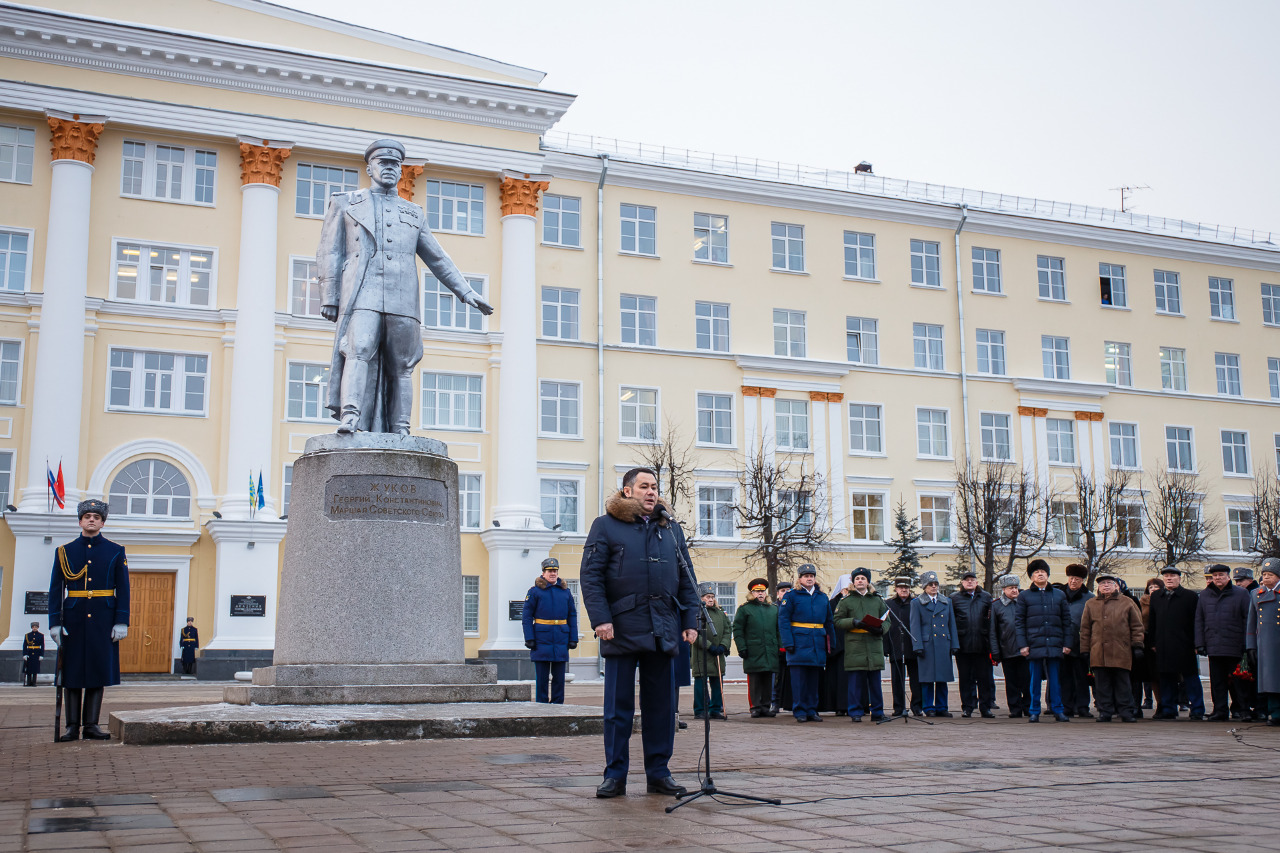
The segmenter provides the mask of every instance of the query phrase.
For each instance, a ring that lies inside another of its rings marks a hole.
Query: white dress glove
[[[59,645],[62,637],[66,634],[65,630],[62,626],[50,627],[48,633],[51,640],[55,645]]]
[[[128,626],[124,624],[117,624],[112,627],[111,632],[111,639],[113,642],[117,642],[126,638],[128,633]]]

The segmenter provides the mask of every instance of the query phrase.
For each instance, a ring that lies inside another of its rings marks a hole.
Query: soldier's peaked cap
[[[549,569],[559,569],[560,567],[558,560],[552,557],[548,557],[541,562],[541,569],[545,571]]]
[[[366,164],[378,150],[390,149],[397,152],[401,161],[405,159],[406,155],[406,151],[403,145],[399,141],[387,138],[374,140],[365,150],[364,157]]]

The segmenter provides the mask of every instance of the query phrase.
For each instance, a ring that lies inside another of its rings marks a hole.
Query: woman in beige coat
[[[1120,593],[1117,576],[1104,571],[1097,575],[1098,596],[1086,603],[1081,617],[1080,650],[1089,656],[1089,664],[1095,676],[1094,692],[1098,710],[1097,722],[1110,722],[1117,710],[1123,722],[1134,722],[1136,718],[1130,675],[1135,659],[1142,660],[1144,632],[1142,616],[1138,606],[1131,598]]]

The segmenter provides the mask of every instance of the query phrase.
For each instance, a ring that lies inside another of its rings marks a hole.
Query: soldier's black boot
[[[101,730],[98,726],[104,687],[85,689],[84,706],[84,712],[83,737],[87,739],[102,740],[107,740],[111,738],[110,734]]]
[[[66,727],[62,735],[58,738],[59,742],[65,742],[74,741],[80,739],[81,723],[81,716],[82,690],[69,688],[64,691],[64,709],[66,713]]]

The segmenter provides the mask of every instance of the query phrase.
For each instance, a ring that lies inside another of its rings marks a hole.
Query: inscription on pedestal
[[[329,478],[325,488],[324,516],[332,521],[392,521],[437,524],[448,523],[448,498],[445,484],[439,480],[427,478],[371,475],[336,475]]]

